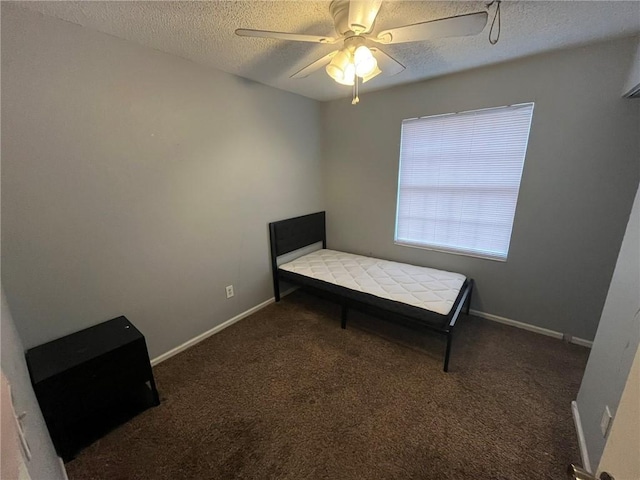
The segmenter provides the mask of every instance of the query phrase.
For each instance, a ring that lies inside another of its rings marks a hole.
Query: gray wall
[[[2,2],[2,284],[26,348],[125,313],[146,336],[152,358],[272,297],[267,222],[322,209],[319,105],[314,101],[255,83],[69,23],[37,14]],[[227,301],[223,287],[233,283],[236,297]]]
[[[32,453],[32,459],[26,462],[27,469],[32,480],[61,480],[65,478],[61,462],[57,457],[32,387],[24,356],[24,350],[5,298],[4,290],[2,290],[1,299],[0,345],[2,370],[10,384],[16,414],[26,413],[23,422],[24,433]]]
[[[329,247],[464,273],[478,281],[472,308],[592,340],[598,323],[639,178],[638,158],[640,154],[640,104],[620,97],[636,46],[631,39],[547,54],[387,90],[362,94],[360,104],[354,108],[347,98],[323,104],[322,109]],[[536,102],[508,261],[506,263],[393,245],[401,119],[526,102]]]
[[[628,74],[627,80],[622,91],[624,95],[628,94],[636,89],[640,86],[640,38],[638,44],[636,48],[634,59],[632,65]]]
[[[606,406],[609,406],[611,413],[615,416],[640,340],[640,190],[638,190],[616,265],[596,335],[578,395],[577,402],[591,465],[594,471],[599,463],[606,441],[600,429],[600,421]]]

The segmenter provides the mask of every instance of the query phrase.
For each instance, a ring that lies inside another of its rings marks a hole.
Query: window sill
[[[437,252],[469,257],[495,261],[504,263],[508,260],[506,258],[495,257],[473,253],[465,252],[457,250],[450,250],[442,248],[433,247],[402,242],[396,241],[394,239],[394,244],[400,246],[420,249],[433,251]]]

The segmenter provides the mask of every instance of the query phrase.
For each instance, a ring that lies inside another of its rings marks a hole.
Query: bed
[[[349,308],[353,308],[407,324],[433,331],[446,336],[446,345],[443,370],[448,371],[453,338],[453,331],[459,316],[464,307],[468,315],[474,281],[460,274],[326,249],[325,211],[270,223],[271,261],[275,301],[280,301],[280,280],[313,290],[341,304],[341,327],[346,328]],[[315,245],[319,248],[311,253],[304,252],[292,259],[285,259],[290,255]]]

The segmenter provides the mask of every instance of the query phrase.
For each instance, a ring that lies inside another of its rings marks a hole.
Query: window
[[[534,103],[404,120],[402,126],[395,240],[398,244],[505,261],[507,257],[532,116]]]

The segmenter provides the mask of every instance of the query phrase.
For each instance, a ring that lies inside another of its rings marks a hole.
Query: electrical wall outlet
[[[234,289],[233,285],[230,285],[226,286],[226,295],[227,299],[233,297],[234,295]]]
[[[603,437],[606,437],[610,424],[612,417],[612,415],[608,406],[605,406],[605,407],[601,420],[600,424],[601,430]]]

